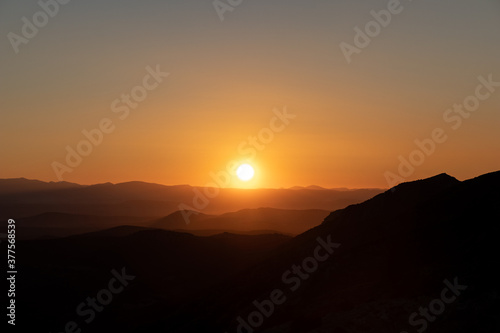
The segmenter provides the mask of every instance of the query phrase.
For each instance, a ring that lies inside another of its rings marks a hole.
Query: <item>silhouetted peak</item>
[[[175,216],[185,214],[197,214],[195,215],[201,214],[200,212],[192,210],[184,209],[186,210],[180,210],[176,211],[169,215],[170,216]]]
[[[455,185],[462,184],[459,180],[445,173],[442,173],[432,177],[409,182],[402,183],[389,190],[374,197],[362,203],[348,206],[348,207],[333,212],[325,219],[323,223],[333,221],[337,217],[355,212],[369,212],[374,215],[383,214],[388,210],[396,213],[417,205],[421,202],[426,200],[430,197],[440,193]]]
[[[454,182],[459,182],[455,177],[451,176],[446,173],[442,173],[435,176],[425,179],[423,180],[432,181],[438,181],[447,182],[445,181]]]
[[[420,191],[424,190],[429,191],[440,191],[446,188],[460,183],[460,181],[453,177],[445,173],[442,173],[435,176],[410,182],[406,182],[398,185],[387,192],[408,191]]]

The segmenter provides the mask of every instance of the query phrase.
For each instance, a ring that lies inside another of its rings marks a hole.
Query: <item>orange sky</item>
[[[315,184],[326,187],[388,187],[386,172],[398,173],[399,155],[408,158],[417,147],[414,141],[430,138],[434,128],[442,128],[448,137],[405,179],[412,180],[446,172],[462,180],[499,169],[500,86],[455,130],[443,117],[445,111],[475,93],[481,76],[500,82],[500,4],[493,0],[404,3],[404,10],[348,64],[339,47],[340,42],[353,43],[355,26],[362,26],[371,20],[370,11],[386,9],[387,1],[353,4],[347,1],[334,3],[292,1],[269,3],[247,2],[231,11],[222,23],[210,2],[167,4],[155,1],[135,2],[70,2],[16,54],[7,38],[3,39],[0,56],[3,65],[0,73],[2,156],[1,178],[21,177],[57,181],[54,162],[66,165],[66,146],[74,150],[85,137],[81,131],[97,128],[103,119],[110,119],[113,128],[72,171],[61,173],[59,179],[86,184],[138,180],[167,184],[205,185],[213,180],[210,174],[224,171],[229,161],[248,162],[249,137],[257,136],[277,115],[272,111],[285,109],[296,117],[264,145],[261,141],[251,162],[257,170],[255,180],[244,184],[233,177],[227,187],[286,187]],[[21,32],[23,16],[31,17],[39,8],[36,4],[1,3],[0,7],[1,33]],[[148,68],[170,73],[159,81],[149,77],[147,96],[121,120],[125,111],[113,112],[112,103],[123,95],[141,91]],[[247,149],[245,155],[237,148],[242,145]]]

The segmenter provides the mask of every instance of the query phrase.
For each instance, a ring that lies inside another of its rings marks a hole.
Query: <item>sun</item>
[[[252,179],[254,175],[254,170],[252,166],[248,164],[243,164],[239,166],[236,172],[237,175],[240,180],[244,181],[248,181]]]

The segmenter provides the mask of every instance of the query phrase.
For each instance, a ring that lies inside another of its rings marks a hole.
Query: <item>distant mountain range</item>
[[[34,216],[16,219],[17,239],[55,238],[91,232],[115,227],[124,225],[141,226],[149,226],[150,222],[150,218],[145,217],[125,216],[114,216],[82,215],[51,212],[47,212]]]
[[[276,232],[285,234],[296,235],[308,230],[320,224],[329,213],[328,211],[320,210],[288,210],[269,208],[261,208],[257,209],[247,209],[235,212],[227,213],[217,216],[201,214],[193,215],[189,224],[186,224],[181,211],[173,213],[166,217],[153,222],[150,227],[169,230],[217,230],[239,232],[249,232],[253,230],[272,230]]]
[[[122,225],[145,226],[170,230],[180,230],[207,235],[229,231],[238,233],[273,232],[295,235],[319,224],[327,216],[327,212],[361,202],[383,191],[378,189],[332,190],[311,188],[300,189],[220,189],[219,195],[208,200],[208,205],[190,216],[187,220],[181,217],[180,208],[189,207],[197,208],[193,201],[206,191],[206,188],[183,185],[169,186],[140,182],[132,182],[116,184],[107,183],[92,185],[82,185],[64,182],[45,182],[21,178],[17,179],[0,179],[0,218],[5,219],[13,218],[20,221],[18,239],[28,239],[42,237],[59,237],[100,230]]]
[[[50,212],[28,217],[17,219],[17,239],[23,239],[50,238],[67,236],[91,232],[124,225],[144,227],[193,233],[199,235],[212,235],[227,232],[247,234],[279,233],[289,235],[296,235],[320,224],[329,213],[328,211],[318,210],[287,210],[268,208],[261,208],[257,209],[249,209],[218,215],[210,215],[194,212],[187,224],[180,210],[160,219],[153,219],[149,217],[82,215]]]
[[[204,195],[206,189],[202,187],[193,187],[186,185],[169,186],[140,182],[131,182],[115,184],[108,183],[85,186],[66,182],[56,183],[48,183],[20,178],[21,179],[0,179],[0,218],[28,217],[48,212],[54,212],[85,215],[120,216],[153,217],[164,217],[180,209],[179,204],[207,214],[220,214],[247,209],[254,209],[264,207],[290,210],[317,209],[330,211],[345,207],[350,204],[358,203],[384,191],[380,189],[354,189],[349,191],[336,189],[327,190],[303,189],[221,189],[217,196],[208,200],[207,206],[200,210],[193,202],[200,194]]]
[[[19,241],[19,278],[18,311],[29,317],[20,322],[20,328],[62,332],[67,321],[75,320],[85,332],[217,332],[238,333],[367,332],[499,332],[498,307],[500,296],[498,263],[500,223],[500,171],[461,182],[446,174],[399,185],[364,202],[331,212],[322,223],[295,237],[275,234],[259,235],[238,235],[225,233],[208,237],[148,228],[176,226],[178,216],[156,220],[146,227],[128,226],[63,238]],[[137,278],[101,312],[92,323],[87,324],[74,312],[77,305],[106,286],[111,276],[109,271],[123,267]],[[194,223],[203,224],[212,219],[223,221],[220,217],[201,215]],[[269,299],[281,299],[270,310]],[[271,217],[279,211],[260,212]],[[260,214],[257,209],[243,215]]]

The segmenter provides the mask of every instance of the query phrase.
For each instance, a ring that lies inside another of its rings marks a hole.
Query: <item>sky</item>
[[[429,177],[444,172],[462,180],[500,169],[500,84],[500,40],[500,1],[430,0],[353,1],[299,0],[166,1],[152,0],[69,1],[41,0],[41,4],[35,1],[0,1],[0,153],[2,157],[0,178],[22,177],[47,181],[66,181],[87,184],[136,180],[170,185],[185,184],[201,186],[215,182],[225,187],[258,187],[273,188],[314,185],[326,187],[389,187],[398,182]],[[229,166],[245,162],[255,166],[255,179],[245,184],[234,177],[224,178]],[[472,111],[452,109],[466,103]]]

